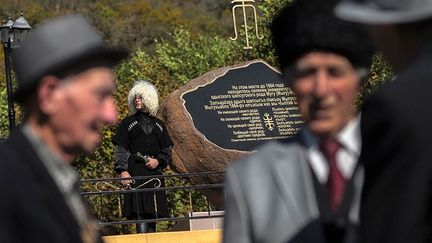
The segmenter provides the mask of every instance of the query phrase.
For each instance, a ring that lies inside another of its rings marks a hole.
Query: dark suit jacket
[[[33,148],[18,128],[7,141],[0,143],[0,163],[1,167],[0,172],[0,207],[1,211],[0,222],[0,242],[5,243],[76,243],[81,242],[78,223],[73,216],[62,195],[55,183],[40,160]]]
[[[365,243],[409,243],[432,242],[432,117],[432,46],[428,46],[416,60],[393,81],[383,86],[374,94],[368,98],[363,107],[361,126],[363,145],[360,160],[364,163],[365,173],[365,183],[362,197],[361,218],[361,235]]]
[[[226,198],[223,239],[225,243],[248,243],[252,242],[269,243],[298,243],[315,243],[326,242],[323,230],[321,206],[316,192],[313,173],[307,160],[307,151],[301,140],[301,136],[297,135],[289,141],[281,143],[269,143],[251,156],[234,163],[226,172],[225,179],[225,192]],[[357,223],[358,215],[358,204],[353,203],[349,205],[350,209],[348,217],[353,226]],[[358,192],[362,182],[362,174],[359,169],[354,175],[353,179]],[[344,242],[354,242],[355,237],[350,234],[354,231],[350,229],[348,235],[353,237]],[[358,202],[360,198],[354,198],[353,202]]]

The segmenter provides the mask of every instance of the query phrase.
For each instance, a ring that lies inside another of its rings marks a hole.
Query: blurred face
[[[101,129],[106,125],[115,123],[117,114],[112,94],[115,88],[112,70],[104,67],[99,67],[90,69],[84,72],[68,78],[60,83],[54,92],[53,99],[56,103],[56,107],[50,115],[50,125],[56,137],[56,142],[62,151],[69,154],[77,154],[91,152],[95,149],[101,140]]]
[[[148,110],[146,106],[144,104],[142,100],[142,97],[137,95],[136,97],[135,95],[134,102],[135,108],[139,111],[144,112],[148,112]]]
[[[288,74],[291,81],[291,88],[295,92],[300,111],[303,117],[305,124],[315,136],[322,137],[320,138],[333,136],[341,130],[352,118],[356,116],[356,112],[353,103],[360,86],[360,78],[357,72],[353,67],[349,60],[342,56],[336,54],[324,52],[310,52],[299,59],[292,70],[290,70]]]

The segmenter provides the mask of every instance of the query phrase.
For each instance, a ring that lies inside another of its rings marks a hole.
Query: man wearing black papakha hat
[[[6,141],[0,145],[1,162],[0,179],[0,186],[2,216],[0,218],[0,236],[2,242],[48,242],[52,243],[102,242],[96,223],[81,199],[77,185],[77,176],[70,164],[74,158],[84,153],[92,152],[100,142],[102,126],[115,123],[117,114],[112,95],[115,87],[112,66],[127,56],[127,52],[108,48],[89,23],[79,16],[61,17],[41,25],[28,36],[12,57],[15,71],[19,81],[19,89],[14,95],[14,99],[22,104],[25,111],[25,119],[22,125],[14,131]]]
[[[250,157],[234,163],[226,172],[226,197],[224,225],[224,243],[266,242],[271,243],[341,243],[356,242],[357,236],[359,192],[362,182],[362,170],[357,165],[361,145],[359,127],[359,116],[354,105],[354,99],[367,75],[373,52],[366,34],[359,27],[336,18],[331,12],[336,0],[299,0],[284,8],[272,23],[273,42],[278,56],[283,76],[295,94],[304,121],[305,127],[290,139],[265,145]]]

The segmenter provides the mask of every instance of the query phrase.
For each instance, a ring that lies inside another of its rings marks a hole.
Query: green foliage
[[[363,83],[361,91],[358,95],[355,103],[356,107],[360,109],[363,102],[365,98],[375,90],[379,86],[392,78],[393,72],[389,64],[380,54],[374,55],[368,79]]]
[[[0,104],[0,108],[2,112],[0,114],[0,138],[4,138],[8,136],[9,134],[9,127],[7,107],[7,93],[5,88],[0,90],[0,98],[2,102]]]
[[[185,85],[190,79],[197,77],[210,70],[235,63],[234,61],[238,55],[238,51],[241,47],[235,42],[230,41],[229,39],[218,36],[212,36],[200,34],[193,36],[190,31],[180,27],[174,31],[173,38],[173,43],[165,41],[159,42],[156,46],[156,53],[157,59],[168,72],[169,74],[173,76],[175,81]]]
[[[254,55],[261,59],[266,60],[270,64],[278,68],[278,64],[275,56],[275,52],[273,47],[271,38],[270,27],[272,20],[286,4],[289,4],[293,2],[293,0],[269,0],[262,3],[257,6],[262,14],[259,23],[259,29],[264,37],[262,40],[257,40],[258,44],[254,50],[255,54]]]
[[[170,215],[173,217],[185,217],[191,212],[202,211],[206,211],[209,206],[205,196],[202,192],[198,190],[188,189],[177,189],[168,191],[167,192],[168,206],[170,210]],[[167,187],[184,186],[190,186],[191,184],[183,179],[173,177],[165,181]],[[162,222],[158,223],[158,229],[163,230],[169,230],[176,223],[171,221],[172,222]],[[174,175],[175,173],[171,170],[166,170],[165,175]]]
[[[179,87],[178,83],[172,81],[172,77],[169,75],[167,70],[163,67],[162,63],[158,61],[156,56],[151,56],[141,50],[137,50],[124,62],[117,66],[116,71],[117,81],[117,91],[115,95],[116,100],[119,101],[120,114],[122,118],[127,114],[127,93],[135,81],[140,79],[143,80],[149,80],[156,86],[162,99],[175,89]]]
[[[374,56],[374,57],[370,72],[370,78],[365,82],[363,91],[362,95],[365,96],[371,93],[375,90],[377,86],[391,79],[393,75],[393,73],[389,64],[382,56],[378,54]]]
[[[103,139],[100,145],[96,151],[89,155],[80,157],[76,160],[74,165],[81,177],[81,179],[106,178],[112,178],[116,177],[114,172],[113,147],[110,142],[113,135],[113,127],[110,127],[103,130]],[[103,196],[87,196],[87,199],[90,203],[91,209],[100,221],[117,221],[121,219],[121,211],[119,207],[119,199],[120,195],[105,195]],[[107,234],[126,232],[133,232],[126,226],[112,226],[104,228],[104,232]],[[82,188],[83,191],[91,190],[91,185],[83,185]]]

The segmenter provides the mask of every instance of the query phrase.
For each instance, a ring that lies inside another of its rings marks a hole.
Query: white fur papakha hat
[[[148,110],[150,115],[155,117],[159,108],[159,95],[157,90],[155,86],[151,83],[147,81],[142,80],[138,80],[129,92],[128,95],[128,103],[129,109],[132,114],[136,113],[137,111],[135,107],[134,100],[136,96],[141,96],[143,104]]]

